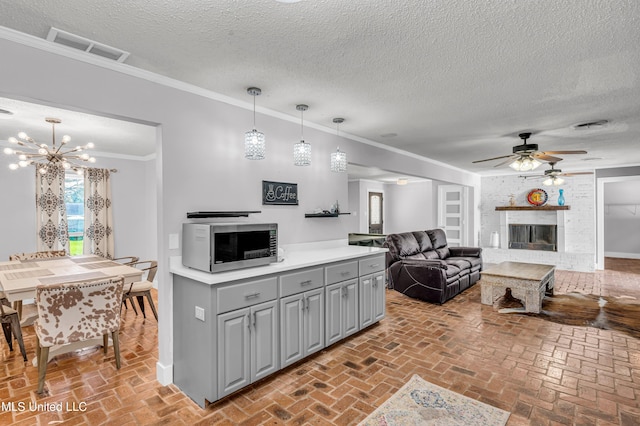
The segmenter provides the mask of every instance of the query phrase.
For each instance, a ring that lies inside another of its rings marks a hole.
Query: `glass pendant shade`
[[[564,179],[557,177],[550,177],[543,181],[543,185],[548,186],[552,186],[550,185],[557,186],[561,185],[564,183]]]
[[[347,172],[347,164],[346,153],[341,151],[338,147],[337,152],[331,153],[330,167],[331,171],[336,172]]]
[[[311,163],[311,144],[304,142],[304,135],[303,114],[309,107],[303,104],[296,105],[296,108],[301,114],[301,139],[299,143],[294,144],[294,150],[293,154],[294,160],[294,165],[299,166],[309,166]]]
[[[509,164],[509,167],[517,171],[528,171],[533,170],[540,166],[542,163],[534,158],[528,157],[521,157]]]
[[[265,158],[266,146],[266,140],[264,134],[256,130],[255,121],[256,123],[255,104],[255,98],[261,94],[261,89],[254,87],[247,88],[247,93],[253,97],[253,130],[245,133],[245,158],[252,160],[261,160]]]
[[[258,132],[255,128],[251,131],[245,133],[245,158],[253,160],[261,160],[265,158],[266,145],[265,141],[265,137],[263,133]]]
[[[311,145],[302,140],[294,145],[294,165],[299,166],[309,166],[311,163]]]

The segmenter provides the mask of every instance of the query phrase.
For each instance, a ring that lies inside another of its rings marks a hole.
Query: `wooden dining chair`
[[[137,316],[137,310],[133,301],[135,297],[145,319],[146,317],[144,303],[145,296],[153,312],[155,319],[158,320],[158,314],[151,295],[151,290],[157,270],[157,261],[141,261],[128,265],[146,272],[146,278],[141,281],[132,283],[125,286],[124,297],[123,301],[129,300]]]
[[[9,305],[8,301],[5,303],[0,303],[0,319],[5,337],[11,351],[13,351],[13,334],[18,342],[24,361],[27,361],[26,351],[21,330],[20,320],[17,311],[8,306]]]
[[[18,253],[10,255],[9,258],[10,261],[27,260],[45,259],[49,259],[61,257],[65,257],[67,254],[65,250],[56,250],[52,251],[43,251],[27,253]],[[19,301],[14,301],[13,308],[18,314],[19,318],[23,317],[22,316],[22,300],[17,300]]]
[[[125,257],[121,257],[112,259],[113,261],[124,264],[129,266],[134,263],[139,261],[139,257],[135,256],[123,256]],[[123,304],[125,307],[125,309],[129,309],[128,308],[125,298],[125,300],[123,300]]]
[[[117,370],[121,367],[118,335],[120,324],[120,308],[122,301],[124,282],[123,276],[112,279],[80,283],[69,283],[53,285],[43,285],[36,287],[36,304],[38,312],[38,319],[33,323],[37,339],[38,383],[37,393],[42,394],[43,390],[48,361],[50,347],[57,345],[63,345],[102,337],[105,355],[107,351],[109,334],[112,339]]]

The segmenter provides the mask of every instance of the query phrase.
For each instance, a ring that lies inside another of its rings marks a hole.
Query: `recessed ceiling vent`
[[[601,129],[605,127],[609,124],[609,120],[603,119],[604,120],[600,120],[583,123],[576,124],[572,126],[575,130],[590,130]]]
[[[49,41],[96,55],[101,57],[119,62],[123,62],[126,60],[130,53],[80,36],[52,27],[51,28],[46,38]]]

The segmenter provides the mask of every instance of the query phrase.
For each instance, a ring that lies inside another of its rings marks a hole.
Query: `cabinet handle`
[[[368,266],[371,268],[376,268],[380,266],[380,264],[372,264]]]
[[[351,274],[351,272],[349,271],[342,271],[341,274],[343,276],[347,276]]]
[[[255,331],[256,328],[256,322],[257,312],[254,312],[253,315],[253,327]]]
[[[250,314],[247,314],[247,326],[250,331],[251,329],[251,325],[252,327],[251,321]]]
[[[342,287],[342,295],[343,299],[345,297],[347,297],[347,289],[346,287]]]
[[[306,286],[312,284],[312,280],[306,280],[301,282],[300,283],[301,286]]]
[[[309,297],[306,297],[305,300],[305,308],[307,311],[308,313],[309,309]]]
[[[245,296],[245,299],[249,299],[259,297],[260,293],[261,292],[257,292],[253,293],[247,294]]]

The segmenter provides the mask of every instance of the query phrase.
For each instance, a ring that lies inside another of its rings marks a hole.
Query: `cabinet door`
[[[281,365],[284,367],[300,359],[304,356],[303,323],[303,318],[305,305],[303,296],[299,294],[280,299],[280,337]]]
[[[276,300],[251,307],[251,318],[253,322],[251,330],[251,380],[252,382],[271,374],[279,369],[278,348],[278,325],[277,304]]]
[[[367,327],[373,323],[374,313],[373,314],[374,306],[374,283],[372,275],[368,275],[360,277],[359,288],[360,327],[361,329]]]
[[[344,295],[343,288],[343,284],[339,283],[329,286],[327,286],[325,290],[326,316],[326,345],[328,346],[340,340],[344,337],[343,324],[343,301]]]
[[[343,317],[344,335],[345,337],[359,331],[359,311],[358,307],[359,303],[358,292],[358,280],[352,280],[343,283],[345,297],[343,299],[343,306],[344,312]]]
[[[323,348],[324,344],[325,331],[324,289],[318,289],[304,293],[304,305],[305,309],[304,322],[304,354],[305,356],[315,352]]]
[[[250,308],[230,312],[222,315],[218,315],[218,393],[219,398],[227,395],[251,383],[251,369],[250,365],[251,353],[251,346],[250,331],[251,321]]]
[[[381,272],[373,275],[373,321],[375,322],[379,321],[385,317],[385,305],[386,301],[385,282],[385,272]]]

